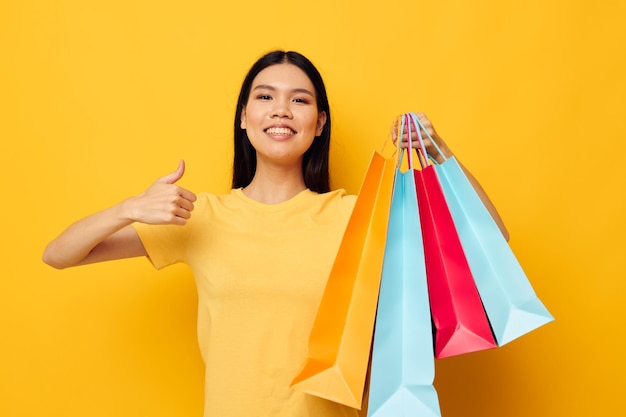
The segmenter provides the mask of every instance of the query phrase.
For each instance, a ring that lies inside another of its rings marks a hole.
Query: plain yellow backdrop
[[[393,116],[406,111],[425,111],[460,159],[473,171],[494,200],[511,233],[511,244],[537,292],[557,320],[500,349],[437,361],[436,383],[444,417],[478,416],[490,417],[619,415],[626,407],[623,381],[626,370],[621,338],[625,315],[624,218],[626,67],[624,60],[626,5],[623,1],[537,0],[510,3],[497,0],[259,2],[111,0],[1,0],[0,5],[0,96],[2,263],[0,278],[0,415],[8,417],[201,416],[203,369],[195,339],[196,292],[188,268],[178,265],[157,273],[144,258],[56,271],[39,261],[44,245],[72,221],[142,191],[156,178],[174,170],[179,159],[186,159],[188,170],[181,182],[187,189],[217,192],[228,190],[234,106],[243,75],[258,56],[275,48],[299,50],[313,60],[325,77],[333,111],[332,175],[334,185],[356,193],[372,151],[384,142]]]

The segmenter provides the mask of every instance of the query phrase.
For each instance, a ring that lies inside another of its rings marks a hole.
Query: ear
[[[240,128],[245,130],[246,128],[246,110],[245,105],[242,109],[240,117]]]
[[[325,111],[323,111],[318,114],[318,117],[316,129],[316,136],[320,136],[327,120],[327,115]]]

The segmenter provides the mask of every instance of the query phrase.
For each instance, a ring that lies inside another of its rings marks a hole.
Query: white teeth
[[[288,135],[293,133],[293,132],[290,128],[282,127],[271,127],[266,130],[267,135],[268,134],[284,135]]]

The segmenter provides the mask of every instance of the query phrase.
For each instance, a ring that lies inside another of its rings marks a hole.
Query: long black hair
[[[326,122],[320,135],[315,139],[310,147],[303,155],[302,170],[306,187],[315,192],[322,193],[330,191],[329,158],[331,119],[329,104],[324,83],[319,72],[309,59],[296,52],[274,51],[263,56],[253,65],[244,79],[238,99],[234,123],[234,156],[232,188],[240,188],[249,185],[255,174],[257,161],[256,153],[247,136],[246,130],[241,128],[241,118],[242,112],[248,101],[253,81],[262,70],[272,65],[288,63],[297,66],[308,76],[314,86],[318,112],[326,112]]]

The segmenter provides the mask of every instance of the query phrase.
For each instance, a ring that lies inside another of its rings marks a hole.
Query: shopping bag
[[[347,226],[328,280],[309,338],[307,359],[291,385],[295,389],[356,408],[361,408],[372,339],[377,300],[380,282],[395,169],[395,159],[386,159],[378,153],[374,153]]]
[[[497,347],[468,263],[434,167],[428,160],[419,129],[414,129],[418,135],[421,154],[425,156],[420,161],[423,169],[414,171],[416,184],[418,205],[424,243],[426,267],[432,318],[435,329],[435,357],[441,358]],[[414,115],[408,113],[405,117],[409,138],[412,129],[411,125],[417,126]]]
[[[457,160],[453,157],[447,158],[439,151],[446,160],[435,167],[467,259],[498,345],[501,346],[553,320],[555,320],[537,296],[521,266],[491,215],[465,175]],[[416,124],[421,124],[415,116]],[[435,147],[438,145],[431,139]]]
[[[401,173],[399,163],[395,179],[392,199],[374,335],[368,407],[368,417],[394,417],[398,416],[437,417],[441,415],[436,391],[433,385],[434,375],[434,358],[431,320],[425,264],[414,177],[411,166],[407,172]]]

